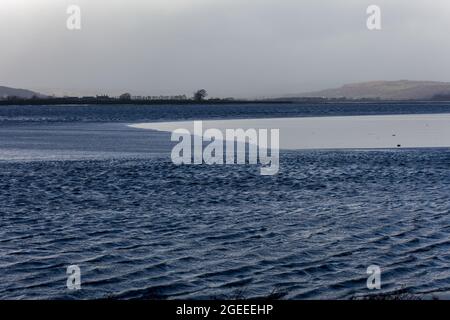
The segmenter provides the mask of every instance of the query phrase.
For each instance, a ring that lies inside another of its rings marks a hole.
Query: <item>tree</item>
[[[205,89],[201,89],[195,92],[193,97],[195,101],[201,101],[208,96],[207,91]]]
[[[131,100],[131,94],[129,93],[125,93],[121,95],[120,96],[120,100]]]

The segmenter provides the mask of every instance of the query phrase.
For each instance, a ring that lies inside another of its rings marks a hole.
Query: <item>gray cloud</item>
[[[359,81],[404,79],[450,81],[450,46],[448,39],[450,4],[447,0],[373,0],[322,0],[148,0],[70,0],[2,0],[0,7],[0,84],[36,88],[59,88],[77,92],[103,92],[112,94],[127,90],[137,94],[154,94],[191,93],[195,88],[206,87],[212,96],[266,96],[307,91]],[[371,32],[366,29],[366,9],[371,3],[382,7],[383,30]],[[69,4],[79,4],[82,10],[82,31],[67,31],[66,26],[66,9]]]

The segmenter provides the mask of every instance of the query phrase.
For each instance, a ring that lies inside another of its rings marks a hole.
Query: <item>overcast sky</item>
[[[260,97],[296,93],[337,86],[347,83],[372,80],[396,80],[401,79],[450,81],[450,0],[444,0],[187,0],[0,0],[0,85],[36,89],[46,92],[88,94],[100,93],[115,94],[126,91],[136,94],[154,95],[165,94],[191,94],[195,89],[206,88],[212,96]],[[382,8],[382,31],[369,31],[366,27],[366,9],[373,3]],[[81,31],[70,31],[66,29],[67,7],[71,4],[80,5],[82,12]]]

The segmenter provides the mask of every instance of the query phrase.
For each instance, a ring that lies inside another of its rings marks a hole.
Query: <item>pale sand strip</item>
[[[203,121],[203,130],[210,128],[218,128],[224,133],[226,129],[271,128],[280,129],[280,147],[284,149],[308,149],[365,148],[409,148],[434,147],[450,147],[450,114],[426,114],[424,115],[399,115],[328,117],[289,118],[255,119],[225,120],[213,120]],[[129,125],[134,128],[172,132],[174,129],[183,128],[193,131],[193,121],[145,123]]]

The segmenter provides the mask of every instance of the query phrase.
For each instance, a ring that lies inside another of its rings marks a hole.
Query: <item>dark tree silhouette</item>
[[[131,94],[127,93],[125,93],[119,96],[120,100],[131,100]]]
[[[205,89],[201,89],[195,92],[193,97],[195,101],[201,101],[208,96],[207,91]]]

